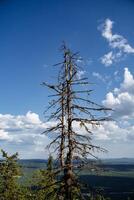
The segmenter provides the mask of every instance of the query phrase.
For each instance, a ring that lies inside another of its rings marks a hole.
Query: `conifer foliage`
[[[20,187],[18,183],[18,178],[21,174],[20,168],[17,162],[18,158],[18,154],[17,153],[10,156],[5,152],[6,151],[1,150],[2,154],[2,160],[0,162],[0,199],[3,200],[23,200],[23,195],[21,191]]]
[[[52,156],[49,156],[47,164],[47,168],[45,169],[41,169],[36,171],[32,179],[32,186],[33,190],[31,194],[32,194],[32,199],[37,200],[56,200],[58,199],[57,194],[57,189],[58,185],[56,180],[56,176],[55,172],[53,168],[53,160]]]

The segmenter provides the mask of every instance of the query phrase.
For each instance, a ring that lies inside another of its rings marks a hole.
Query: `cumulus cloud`
[[[129,138],[132,133],[132,130],[130,125],[130,130],[127,129],[129,128],[126,128],[120,127],[118,123],[114,121],[108,121],[110,122],[106,122],[101,125],[95,130],[94,131],[95,135],[94,139],[97,140],[109,141],[116,142],[121,141],[125,141],[129,140]]]
[[[0,114],[0,137],[1,147],[2,149],[5,145],[7,149],[9,146],[14,146],[16,152],[17,151],[22,152],[23,150],[23,155],[20,155],[26,157],[29,152],[28,151],[32,152],[33,157],[35,153],[40,151],[40,152],[44,151],[44,157],[45,155],[46,157],[45,148],[48,144],[50,142],[50,138],[49,138],[45,135],[40,134],[53,123],[47,122],[45,123],[40,120],[38,114],[37,114],[30,111],[25,114],[27,115],[18,115],[4,114]]]
[[[9,137],[8,132],[4,131],[5,130],[0,130],[0,141],[3,140],[7,140],[11,141],[11,137]]]
[[[115,156],[118,155],[118,145],[114,144],[119,144],[120,147],[121,145],[121,148],[132,149],[133,144],[132,143],[134,139],[134,127],[133,123],[134,113],[134,77],[132,73],[130,72],[128,68],[124,68],[124,75],[123,80],[119,87],[114,89],[106,94],[106,97],[103,103],[106,107],[109,107],[113,109],[111,116],[112,117],[114,121],[111,121],[105,122],[99,126],[96,130],[92,130],[94,131],[94,140],[101,142],[106,145],[109,149],[112,149],[112,146],[115,146],[116,151],[115,152]],[[124,152],[126,152],[122,150],[119,152],[122,157]],[[118,71],[114,72],[114,76],[118,76]],[[132,154],[131,153],[128,149],[127,156]]]
[[[106,96],[105,100],[103,102],[104,105],[113,109],[112,113],[111,114],[112,118],[116,121],[105,122],[95,129],[93,130],[94,134],[94,139],[100,141],[111,142],[111,144],[119,142],[120,143],[131,143],[134,139],[134,127],[133,123],[134,113],[134,75],[130,72],[128,68],[124,68],[124,75],[123,80],[119,87],[118,88],[114,88],[113,91],[107,93]],[[113,74],[116,76],[118,75],[118,71],[117,71]]]
[[[121,85],[120,91],[124,91],[129,92],[129,93],[134,95],[134,77],[128,69],[129,68],[125,68],[124,71],[124,80],[122,84]]]
[[[0,144],[1,148],[2,148],[11,153],[18,151],[19,153],[20,158],[47,158],[49,153],[49,152],[45,150],[45,147],[50,143],[51,139],[45,135],[40,134],[45,130],[45,129],[49,127],[53,124],[55,124],[55,122],[42,122],[39,118],[38,114],[29,111],[29,112],[24,115],[17,115],[17,116],[9,114],[0,114]],[[106,122],[102,124],[98,127],[97,128],[95,127],[89,126],[90,129],[93,133],[92,137],[93,139],[93,143],[95,142],[96,144],[102,146],[100,145],[104,142],[112,144],[111,145],[117,142],[121,142],[132,141],[134,138],[134,133],[133,135],[134,128],[131,124],[126,121],[123,122],[125,126],[126,127],[121,127],[118,122],[113,121],[109,121],[111,122]],[[80,127],[79,128],[78,122],[74,124],[75,131],[80,131],[81,134],[87,134],[84,128]]]
[[[103,102],[104,105],[110,107],[114,110],[113,115],[115,117],[125,118],[130,119],[134,117],[134,78],[130,71],[129,72],[128,68],[125,68],[124,71],[124,79],[122,83],[121,83],[119,88],[115,88],[112,92],[107,93],[106,98]]]
[[[106,121],[98,126],[94,126],[88,125],[89,130],[93,133],[91,137],[92,137],[93,141],[93,143],[95,142],[100,145],[103,142],[110,142],[111,144],[119,142],[131,142],[133,138],[134,140],[134,135],[133,130],[134,132],[134,126],[126,120],[120,121],[122,123],[120,123],[117,121]],[[83,128],[78,125],[78,123],[76,123],[74,124],[75,130],[76,132],[80,132],[81,134],[86,135],[87,133],[84,128]],[[123,127],[122,125],[123,122]]]
[[[46,158],[49,153],[45,148],[51,140],[48,136],[40,134],[46,129],[57,122],[44,122],[40,119],[38,114],[30,111],[23,115],[0,114],[0,147],[11,153],[18,151],[21,158]],[[103,123],[99,127],[95,128],[90,126],[90,130],[94,133],[92,136],[94,144],[94,140],[97,145],[101,145],[103,142],[111,145],[111,146],[115,143],[120,142],[120,144],[124,142],[130,143],[134,138],[134,127],[131,122],[134,116],[134,77],[127,67],[124,70],[124,77],[123,81],[120,85],[120,87],[116,88],[112,91],[107,94],[103,104],[108,107],[112,107],[111,108],[116,111],[112,113],[113,118],[118,121],[112,121]],[[85,130],[79,127],[77,123],[74,125],[76,131],[80,131],[81,134],[86,134]],[[100,79],[104,78],[99,74],[100,73],[94,72],[94,76]],[[118,70],[114,74],[116,77],[118,74]]]
[[[134,49],[122,35],[117,34],[113,34],[113,32],[112,31],[114,22],[109,19],[106,19],[104,23],[102,24],[100,29],[103,37],[107,40],[108,43],[110,48],[111,48],[111,51],[107,53],[102,57],[101,56],[101,61],[105,66],[109,66],[123,58],[125,55],[130,54],[134,54]]]

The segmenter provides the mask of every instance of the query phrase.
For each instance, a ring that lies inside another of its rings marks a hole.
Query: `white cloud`
[[[110,76],[102,74],[104,75],[101,75],[101,74],[97,72],[93,72],[92,75],[98,79],[99,80],[100,80],[105,83],[110,80]]]
[[[79,79],[83,78],[84,74],[85,76],[86,71],[82,70],[79,70],[77,73],[77,78]]]
[[[35,124],[40,124],[41,122],[38,115],[35,113],[33,113],[29,111],[26,115],[26,118],[28,122]]]
[[[134,77],[128,69],[129,68],[125,68],[124,71],[124,80],[122,84],[121,85],[121,89],[119,90],[129,92],[130,94],[134,94]]]
[[[121,81],[120,80],[120,76],[119,71],[115,71],[113,75],[114,76],[114,80],[117,82]]]
[[[122,141],[126,141],[128,140],[128,136],[132,134],[132,130],[128,131],[127,128],[121,128],[117,122],[113,121],[111,121],[103,123],[103,125],[101,125],[96,129],[94,133],[95,133],[95,140],[99,140],[110,141],[113,143],[114,142]]]
[[[110,51],[110,52],[106,54],[102,57],[101,58],[102,65],[103,63],[105,66],[109,66],[113,64],[113,63],[117,61],[121,58],[122,54],[121,52],[115,53],[112,51]]]
[[[0,141],[3,140],[9,140],[10,142],[11,138],[10,136],[9,138],[8,132],[4,131],[5,130],[0,130]]]
[[[107,52],[101,59],[101,61],[105,66],[109,66],[111,65],[115,62],[119,61],[123,57],[128,54],[134,54],[134,48],[128,43],[127,39],[126,39],[122,36],[118,34],[113,34],[112,30],[114,22],[109,19],[106,19],[104,23],[101,27],[102,36],[106,39],[108,43],[111,50],[108,54]]]
[[[99,141],[103,141],[102,143],[106,145],[112,152],[114,156],[119,157],[117,156],[122,156],[123,158],[123,155],[132,156],[131,151],[133,149],[134,133],[134,127],[133,123],[134,115],[134,77],[128,68],[124,68],[124,77],[123,81],[118,88],[114,88],[111,92],[107,93],[106,97],[103,103],[105,106],[110,107],[114,110],[111,114],[111,117],[116,121],[105,122],[101,125],[95,131],[96,137],[95,135],[94,139]],[[118,74],[117,70],[114,74],[116,77]],[[114,152],[113,153],[112,147],[114,148]],[[123,150],[127,149],[127,151],[126,152]],[[120,146],[120,151],[119,149]]]
[[[81,56],[78,57],[76,62],[78,63],[76,64],[83,64],[84,61],[83,60]]]
[[[124,68],[124,78],[122,83],[121,83],[119,88],[115,88],[112,92],[107,93],[106,98],[103,102],[104,105],[113,109],[114,110],[111,114],[111,115],[115,121],[106,122],[101,125],[95,130],[93,130],[95,134],[94,140],[105,141],[110,141],[112,145],[114,141],[115,142],[131,142],[134,138],[134,128],[133,124],[134,112],[134,77],[132,73],[130,72],[128,68]],[[118,76],[118,71],[114,72],[114,76]]]
[[[76,61],[77,65],[80,66],[78,65],[83,66],[87,66],[92,65],[90,64],[94,61],[90,58],[91,59],[83,59],[82,57],[78,57]]]
[[[51,139],[45,135],[40,134],[45,130],[45,129],[49,127],[53,124],[55,124],[55,122],[42,122],[39,118],[38,114],[31,112],[29,112],[25,114],[27,115],[17,115],[17,116],[9,114],[0,114],[0,146],[5,150],[11,153],[18,152],[19,152],[19,157],[22,158],[47,158],[47,157],[49,153],[45,148],[49,143]],[[130,143],[134,138],[134,133],[133,135],[134,127],[134,126],[133,126],[125,120],[123,123],[126,127],[121,127],[118,123],[114,121],[106,122],[98,127],[97,128],[89,126],[90,129],[93,133],[92,137],[93,139],[93,143],[95,142],[96,144],[102,146],[100,145],[104,142],[108,142],[112,145],[117,142],[126,142],[126,141]],[[85,129],[82,128],[78,126],[78,123],[74,123],[75,131],[80,131],[81,134],[86,134]],[[104,147],[106,146],[101,145]]]
[[[92,75],[98,79],[104,82],[105,80],[101,74],[97,72],[93,72]]]
[[[107,91],[110,87],[111,87],[112,83],[113,80],[112,80],[111,76],[107,75],[108,74],[103,74],[103,75],[97,72],[93,72],[92,75],[94,77],[103,82],[106,86]]]
[[[0,114],[0,147],[11,153],[18,151],[21,158],[46,158],[49,152],[44,148],[47,146],[51,139],[45,135],[40,134],[46,129],[57,122],[44,122],[40,119],[38,114],[37,114],[30,111],[23,115]],[[112,108],[116,111],[112,115],[114,119],[119,121],[114,121],[106,122],[97,128],[89,127],[94,134],[92,135],[93,139],[93,144],[94,142],[98,145],[105,147],[103,144],[111,144],[107,147],[112,149],[112,145],[116,143],[121,143],[119,144],[127,143],[125,148],[131,146],[131,143],[134,139],[134,125],[133,127],[132,122],[134,115],[134,77],[127,67],[124,70],[124,79],[120,86],[107,94],[105,100],[102,102],[107,106]],[[78,127],[78,124],[74,124],[76,130],[83,134],[86,134],[84,129]],[[103,79],[102,75],[94,71],[93,75],[99,79]],[[118,154],[118,148],[117,151],[113,154],[110,151],[110,155],[120,155],[122,153]],[[119,75],[117,71],[113,74],[116,76]],[[130,152],[128,151],[128,157]]]
[[[130,119],[134,117],[134,78],[130,71],[129,72],[128,68],[125,68],[124,71],[124,78],[123,83],[120,84],[120,88],[116,88],[111,92],[107,93],[106,98],[103,102],[104,105],[110,107],[114,110],[113,115],[115,117],[125,118]]]
[[[88,125],[89,130],[93,133],[92,135],[93,143],[95,143],[95,142],[100,145],[103,142],[110,142],[111,144],[119,142],[128,142],[128,143],[132,141],[133,138],[134,140],[134,126],[126,120],[122,120],[124,121],[120,121],[120,123],[117,121],[107,121],[103,123],[98,126],[94,126]],[[87,134],[87,133],[84,128],[81,127],[77,124],[79,123],[74,123],[74,128],[76,132],[79,132],[84,135]],[[122,125],[123,122],[123,127]]]
[[[9,151],[14,148],[15,150],[13,151],[18,151],[19,148],[19,150],[20,156],[27,157],[27,154],[31,153],[30,154],[30,156],[35,157],[35,154],[36,156],[38,151],[42,154],[41,152],[44,152],[44,158],[47,154],[45,151],[45,146],[47,146],[51,139],[44,135],[41,134],[44,130],[52,125],[52,122],[48,122],[44,123],[40,120],[38,114],[37,114],[30,111],[25,114],[27,115],[17,115],[17,116],[9,114],[0,114],[0,136],[1,148],[5,148]]]
[[[114,56],[112,51],[104,55],[101,59],[102,64],[106,64],[104,65],[108,66],[112,64],[114,59],[115,59],[115,56]]]

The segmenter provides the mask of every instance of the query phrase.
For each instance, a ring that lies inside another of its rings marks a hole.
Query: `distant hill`
[[[133,164],[134,164],[134,158],[112,158],[110,159],[104,159],[100,160],[103,162],[101,163],[108,164],[130,164],[128,165]]]
[[[46,168],[47,160],[41,159],[21,159],[20,161],[19,159],[19,164],[24,168],[40,169]]]
[[[102,159],[99,161],[103,164],[116,165],[123,165],[125,164],[130,165],[134,165],[134,158],[112,158],[110,159]],[[36,167],[38,168],[46,166],[47,160],[45,159],[20,159],[19,162],[22,166],[30,166],[36,168]],[[96,161],[95,159],[94,161]]]

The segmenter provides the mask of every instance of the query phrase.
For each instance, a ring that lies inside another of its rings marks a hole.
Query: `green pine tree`
[[[53,169],[53,159],[51,155],[48,160],[47,167],[47,169],[43,169],[36,171],[32,179],[33,185],[32,183],[33,192],[33,196],[35,200],[56,200],[58,199],[57,194],[58,188],[58,184],[56,184],[56,175]]]
[[[3,200],[24,200],[24,197],[22,193],[21,188],[18,182],[18,179],[21,174],[21,171],[19,166],[17,162],[18,160],[18,153],[14,154],[10,156],[3,150],[1,150],[2,154],[2,160],[0,162],[0,199]]]

